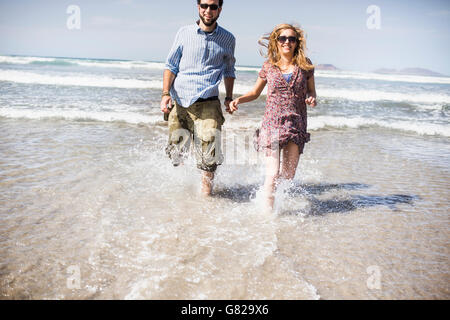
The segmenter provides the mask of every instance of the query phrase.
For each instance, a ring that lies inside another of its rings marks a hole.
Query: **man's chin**
[[[202,17],[200,15],[200,18],[204,25],[208,27],[213,26],[217,20],[218,16],[216,19],[209,20],[211,21],[207,21]]]

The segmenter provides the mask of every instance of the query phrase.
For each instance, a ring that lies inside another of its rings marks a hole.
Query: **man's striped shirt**
[[[212,33],[206,33],[196,24],[183,27],[178,31],[174,42],[166,61],[166,68],[176,75],[176,77],[171,89],[171,95],[178,103],[184,107],[188,107],[200,98],[207,98],[219,95],[219,87],[222,77],[231,78],[235,78],[235,59],[234,55],[235,45],[235,37],[229,32],[218,25]]]

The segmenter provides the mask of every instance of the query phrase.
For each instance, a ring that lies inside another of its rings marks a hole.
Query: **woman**
[[[257,132],[257,150],[265,150],[266,174],[264,188],[266,200],[266,208],[271,211],[274,205],[276,184],[282,179],[290,180],[294,178],[300,155],[303,151],[304,145],[311,138],[307,130],[307,118],[306,103],[312,107],[316,107],[316,96],[314,78],[314,67],[309,59],[305,57],[305,40],[303,31],[299,28],[289,24],[281,24],[276,27],[269,36],[261,39],[268,40],[268,44],[259,43],[268,48],[268,60],[264,63],[254,88],[249,92],[231,102],[227,111],[231,114],[238,109],[239,104],[253,101],[259,97],[266,84],[268,84],[266,108],[261,127]]]

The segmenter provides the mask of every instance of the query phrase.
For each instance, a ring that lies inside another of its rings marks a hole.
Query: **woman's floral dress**
[[[267,81],[267,97],[265,113],[262,121],[261,128],[257,130],[256,145],[257,150],[265,150],[267,155],[273,150],[281,149],[291,141],[295,143],[299,146],[300,154],[303,152],[304,144],[310,140],[310,135],[307,131],[307,112],[305,100],[307,93],[307,80],[314,75],[314,69],[307,71],[295,66],[292,76],[288,84],[279,69],[266,60],[259,74],[260,78]]]

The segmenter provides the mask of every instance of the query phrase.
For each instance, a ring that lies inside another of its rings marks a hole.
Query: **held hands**
[[[226,99],[225,99],[224,103],[225,107],[225,111],[231,114],[230,109],[230,105],[231,101]]]
[[[315,107],[317,105],[316,98],[312,96],[309,96],[306,100],[305,98],[305,102],[306,104],[312,106],[310,107]]]
[[[229,114],[233,114],[237,109],[238,111],[238,106],[237,108],[238,103],[238,99],[236,99],[232,101],[228,101],[228,106],[226,106],[226,110]]]

